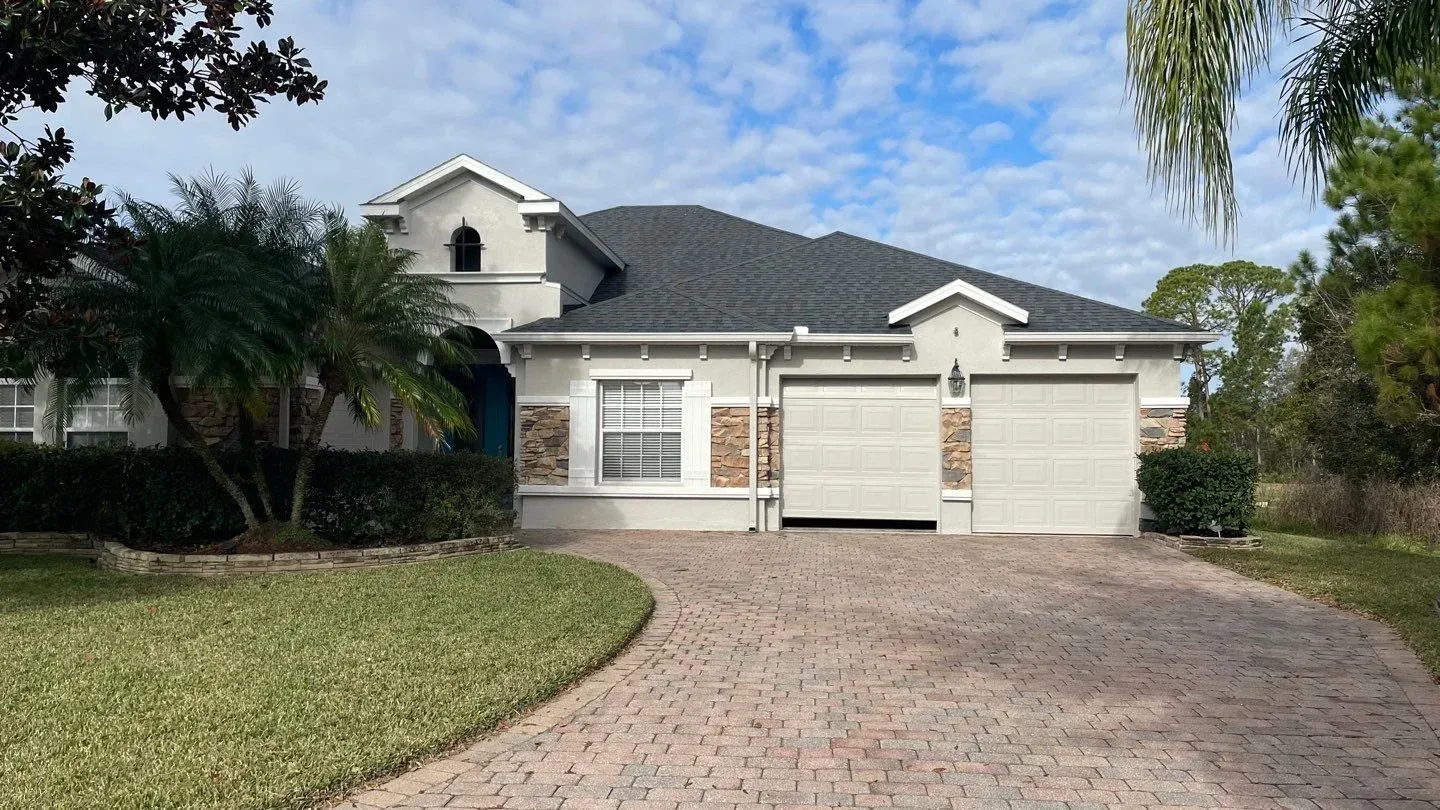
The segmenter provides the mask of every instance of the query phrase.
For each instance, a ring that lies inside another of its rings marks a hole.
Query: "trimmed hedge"
[[[1212,524],[1217,523],[1225,529],[1243,532],[1247,529],[1255,509],[1254,497],[1257,473],[1253,460],[1247,455],[1204,451],[1188,448],[1175,448],[1140,455],[1138,484],[1155,516],[1160,529],[1171,534],[1213,534]]]
[[[133,546],[156,549],[189,547],[226,540],[245,528],[237,507],[207,473],[196,454],[184,448],[65,448],[0,443],[0,531],[50,531],[89,532],[118,538]],[[308,527],[336,545],[358,547],[419,543],[509,531],[513,522],[514,465],[509,459],[466,453],[362,452],[320,451],[303,520]],[[261,457],[277,513],[287,516],[297,453],[285,449],[264,449]],[[238,453],[221,451],[222,464],[233,471],[245,468]]]

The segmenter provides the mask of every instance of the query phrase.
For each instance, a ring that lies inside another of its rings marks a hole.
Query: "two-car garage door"
[[[973,485],[973,532],[978,533],[1096,534],[1133,534],[1138,524],[1138,502],[1134,485],[1136,431],[1133,381],[1123,377],[977,377],[972,391]]]
[[[1136,419],[1133,378],[1115,376],[980,376],[972,383],[972,530],[977,533],[1130,535],[1137,531],[1139,506],[1134,486]],[[934,381],[874,378],[786,380],[782,387],[782,518],[937,522],[941,503],[939,467],[941,445],[938,389]]]

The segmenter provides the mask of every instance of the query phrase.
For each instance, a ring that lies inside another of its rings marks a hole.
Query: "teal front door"
[[[452,434],[446,435],[446,450],[468,450],[496,456],[512,457],[512,441],[514,422],[514,382],[504,367],[499,365],[477,365],[469,367],[470,375],[450,373],[445,374],[465,397],[470,417],[476,429],[475,437],[463,437]]]

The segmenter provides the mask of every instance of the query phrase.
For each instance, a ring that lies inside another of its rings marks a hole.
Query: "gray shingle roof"
[[[958,278],[1029,311],[1029,324],[1006,327],[1022,331],[1159,332],[1194,331],[1188,326],[839,232],[809,241],[780,231],[789,238],[734,250],[741,253],[788,242],[746,261],[698,272],[705,262],[704,249],[645,244],[642,250],[651,271],[643,280],[657,284],[517,328],[511,331],[561,332],[787,332],[796,326],[806,326],[814,333],[905,333],[909,327],[890,327],[887,313]],[[656,242],[684,241],[684,233],[653,231]],[[730,224],[705,232],[718,239],[725,228],[735,228],[737,234],[755,231]],[[654,224],[668,218],[663,212],[646,211],[643,221]],[[637,238],[645,227],[615,228]],[[612,226],[624,209],[609,209]],[[698,208],[712,224],[716,212]],[[629,262],[625,247],[609,243]],[[691,215],[689,211],[673,215],[682,220]]]
[[[697,205],[663,205],[659,206],[620,206],[583,215],[580,219],[627,263],[626,269],[608,275],[593,294],[592,301],[596,302],[723,268],[781,249],[809,241],[807,237],[767,226]]]

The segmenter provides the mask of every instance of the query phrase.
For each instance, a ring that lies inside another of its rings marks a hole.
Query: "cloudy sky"
[[[1169,267],[1232,256],[1197,228],[1176,218],[1148,187],[1124,98],[1124,1],[968,0],[588,0],[503,3],[473,0],[280,0],[269,38],[292,34],[331,85],[324,102],[300,108],[273,103],[245,130],[234,134],[217,115],[177,124],[128,113],[106,124],[96,105],[77,90],[59,118],[78,143],[75,171],[138,196],[164,200],[168,174],[252,167],[261,178],[294,177],[310,195],[351,207],[463,151],[561,199],[579,213],[625,203],[699,203],[813,236],[838,229],[1134,307]],[[1243,100],[1237,135],[1242,222],[1233,255],[1283,266],[1302,248],[1319,244],[1330,217],[1289,180],[1274,143],[1276,88],[1265,80]]]

